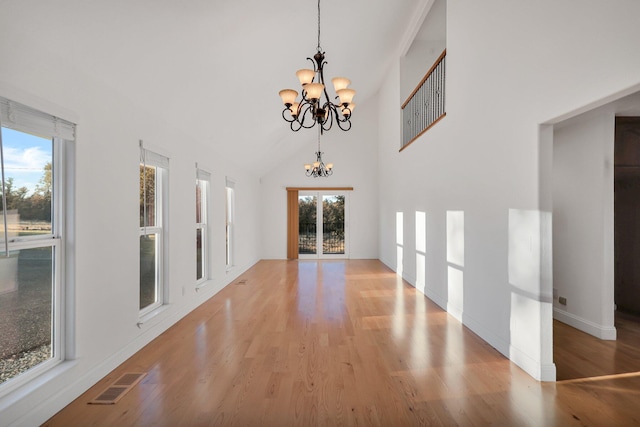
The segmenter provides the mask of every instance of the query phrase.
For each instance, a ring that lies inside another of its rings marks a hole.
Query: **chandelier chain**
[[[321,18],[320,9],[320,0],[318,0],[318,38],[317,51],[320,52],[321,52],[320,35],[320,16]]]

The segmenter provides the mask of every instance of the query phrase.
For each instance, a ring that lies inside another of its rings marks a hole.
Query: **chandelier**
[[[318,0],[318,40],[317,51],[312,58],[307,58],[313,65],[313,69],[299,69],[296,74],[302,86],[300,102],[296,100],[298,92],[292,89],[284,89],[279,92],[285,107],[282,113],[284,120],[290,123],[291,130],[298,131],[302,128],[311,128],[318,123],[321,132],[330,130],[335,120],[340,130],[347,131],[351,128],[350,120],[355,104],[351,102],[355,94],[355,90],[348,88],[350,80],[343,77],[334,77],[332,81],[336,95],[337,103],[332,102],[329,97],[325,83],[323,66],[327,64],[324,60],[325,56],[320,44],[320,0]]]
[[[318,151],[314,154],[316,154],[316,161],[312,164],[305,164],[304,166],[306,170],[306,176],[315,178],[320,177],[327,177],[333,175],[333,164],[331,163],[325,164],[322,159],[322,154],[320,147],[320,138],[321,130],[319,130],[318,135]]]

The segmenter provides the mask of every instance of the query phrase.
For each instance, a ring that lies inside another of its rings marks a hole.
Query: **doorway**
[[[299,258],[348,258],[348,197],[346,192],[300,191],[298,195],[298,252]]]
[[[640,263],[636,260],[640,259],[640,117],[616,117],[615,129],[614,180],[614,251],[615,255],[614,290],[615,302],[618,310],[629,314],[640,315]]]

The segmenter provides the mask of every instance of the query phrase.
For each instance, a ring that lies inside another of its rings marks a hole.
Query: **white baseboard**
[[[424,291],[425,296],[456,319],[490,345],[538,381],[556,381],[556,369],[555,364],[542,364],[517,348],[513,346],[509,342],[485,327],[467,314],[449,304],[447,299],[427,286]],[[384,259],[379,259],[392,270],[395,271],[394,264]],[[415,287],[415,281],[408,275],[402,278]]]
[[[603,340],[616,340],[617,334],[616,328],[613,326],[604,326],[588,320],[558,308],[554,306],[553,313],[553,317],[557,320],[584,332]]]
[[[527,354],[521,351],[513,345],[509,345],[509,354],[507,357],[535,379],[539,381],[552,382],[556,382],[556,368],[554,363],[548,364],[543,364],[527,355]]]

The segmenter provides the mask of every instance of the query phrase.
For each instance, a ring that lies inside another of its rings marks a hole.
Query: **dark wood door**
[[[640,117],[617,117],[615,128],[615,149],[614,162],[615,166],[614,185],[615,202],[614,206],[615,224],[614,248],[615,252],[615,300],[618,310],[633,313],[640,314]]]

